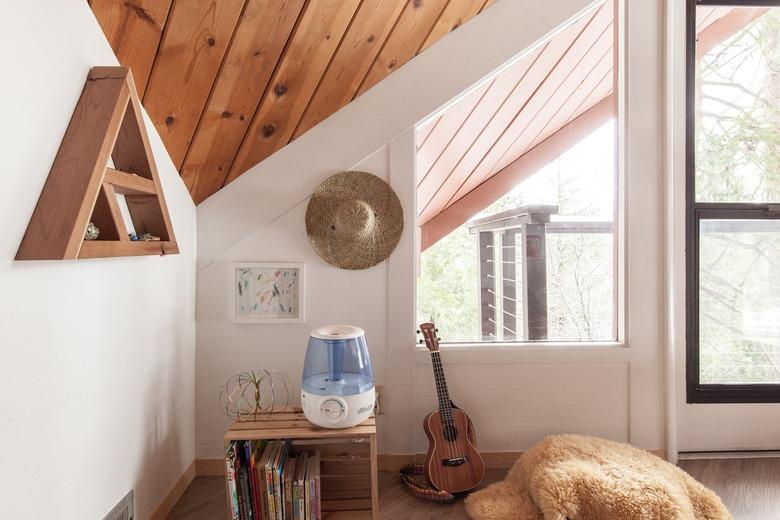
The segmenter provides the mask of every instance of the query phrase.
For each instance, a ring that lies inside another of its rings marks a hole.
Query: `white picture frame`
[[[288,323],[305,323],[305,264],[300,262],[233,262],[230,267],[230,318],[233,323],[275,324]]]

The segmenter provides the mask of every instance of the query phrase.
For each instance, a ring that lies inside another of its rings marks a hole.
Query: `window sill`
[[[551,343],[542,344],[528,343],[461,343],[441,345],[442,358],[446,364],[457,365],[526,364],[567,364],[578,363],[601,364],[630,364],[630,350],[625,344],[617,342],[575,343]],[[415,362],[419,365],[426,365],[430,363],[428,350],[423,346],[415,345]]]

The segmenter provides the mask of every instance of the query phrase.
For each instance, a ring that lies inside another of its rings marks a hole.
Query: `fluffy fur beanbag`
[[[475,520],[730,520],[731,515],[716,494],[702,485],[682,470],[649,453],[626,444],[578,435],[558,435],[545,438],[523,455],[510,470],[505,480],[470,495],[465,501],[467,513]]]

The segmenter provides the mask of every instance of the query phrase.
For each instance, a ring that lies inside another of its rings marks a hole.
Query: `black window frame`
[[[700,384],[699,341],[699,229],[701,220],[722,219],[769,220],[780,218],[780,203],[725,203],[695,202],[695,120],[696,28],[696,7],[701,6],[769,7],[780,7],[780,0],[687,0],[686,47],[686,278],[686,386],[688,403],[780,403],[780,384]]]

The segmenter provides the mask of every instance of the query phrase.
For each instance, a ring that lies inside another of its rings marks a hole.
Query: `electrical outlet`
[[[386,411],[387,405],[387,397],[385,394],[385,390],[383,385],[376,385],[375,389],[376,395],[376,400],[374,414],[377,415],[384,415]]]

